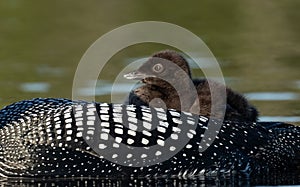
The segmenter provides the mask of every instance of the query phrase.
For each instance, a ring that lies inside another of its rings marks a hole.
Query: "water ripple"
[[[20,85],[20,89],[25,92],[41,92],[45,93],[49,91],[50,87],[50,84],[45,82],[31,82],[29,83],[23,83]]]
[[[289,100],[298,100],[300,98],[299,95],[299,94],[291,92],[254,92],[252,93],[246,93],[245,95],[247,99],[252,100],[268,101],[272,101]]]
[[[260,118],[259,116],[259,121],[274,121],[289,122],[300,122],[300,117],[298,116],[261,116]]]

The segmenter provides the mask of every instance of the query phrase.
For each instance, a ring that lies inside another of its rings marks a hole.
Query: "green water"
[[[0,2],[0,84],[1,88],[0,97],[0,108],[16,101],[38,97],[56,97],[71,98],[72,84],[77,65],[85,51],[94,41],[107,32],[122,25],[139,21],[152,20],[170,22],[186,28],[202,38],[218,59],[227,82],[226,83],[235,90],[246,94],[256,92],[289,93],[296,97],[276,100],[254,98],[251,102],[257,106],[262,116],[275,116],[296,117],[295,123],[299,122],[300,106],[299,98],[300,90],[300,77],[299,73],[300,61],[300,26],[298,22],[300,18],[300,2],[296,0],[282,1],[220,1],[190,1],[185,3],[178,1],[167,2],[153,1],[101,1],[23,1],[12,0]],[[148,56],[158,50],[168,48],[168,46],[142,44],[124,49],[113,57],[106,66],[104,71],[100,74],[100,78],[112,83],[115,77],[124,66],[127,59]],[[110,102],[110,95],[97,96],[97,101]],[[36,88],[31,88],[32,84]]]
[[[115,28],[129,23],[148,20],[163,21],[173,23],[188,29],[203,39],[219,61],[228,86],[241,93],[258,93],[265,92],[294,94],[294,97],[276,100],[254,98],[251,102],[257,106],[262,116],[273,116],[296,117],[295,123],[299,122],[300,106],[299,98],[300,90],[300,77],[299,73],[300,61],[300,11],[300,2],[296,0],[282,1],[246,1],[192,1],[186,2],[174,1],[170,2],[150,1],[72,1],[68,0],[58,1],[25,1],[12,0],[0,2],[0,84],[1,88],[0,97],[0,108],[16,101],[38,97],[56,97],[71,98],[73,77],[80,59],[89,46],[99,37]],[[124,49],[113,57],[99,76],[110,83],[124,66],[127,59],[148,56],[158,50],[168,48],[168,46],[142,44]],[[110,102],[110,95],[97,96],[97,101]]]

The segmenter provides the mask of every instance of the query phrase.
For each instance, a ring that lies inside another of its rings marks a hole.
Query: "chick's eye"
[[[153,69],[154,72],[159,73],[163,71],[164,69],[163,65],[161,64],[155,64],[152,69]]]

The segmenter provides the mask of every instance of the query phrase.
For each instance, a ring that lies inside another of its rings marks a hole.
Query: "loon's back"
[[[226,121],[222,124],[217,120],[210,120],[201,116],[197,116],[172,110],[166,110],[128,105],[82,102],[63,99],[35,99],[16,103],[0,110],[0,176],[49,176],[58,177],[81,176],[116,177],[143,176],[188,176],[209,175],[214,173],[223,174],[234,171],[245,175],[256,174],[273,171],[282,171],[297,169],[299,154],[299,146],[300,128],[286,124],[281,126],[271,127],[258,124],[238,121]],[[206,141],[217,135],[213,143]],[[217,125],[222,125],[221,129],[216,129]],[[202,145],[209,146],[206,150]],[[213,123],[208,125],[209,121]]]

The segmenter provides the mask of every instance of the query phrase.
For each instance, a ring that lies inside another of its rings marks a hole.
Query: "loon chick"
[[[123,177],[183,177],[208,176],[216,174],[223,176],[231,172],[248,176],[269,174],[275,176],[272,172],[287,173],[298,172],[299,162],[295,162],[300,156],[300,127],[282,123],[270,123],[262,125],[250,122],[230,121],[223,123],[219,120],[212,120],[213,123],[221,123],[221,129],[210,129],[215,131],[216,138],[208,148],[204,150],[200,147],[203,137],[212,135],[208,128],[209,119],[203,116],[193,115],[189,113],[142,106],[74,101],[64,99],[38,98],[36,99],[17,102],[0,110],[0,176],[19,177],[86,177],[90,176],[110,178]]]
[[[257,119],[258,113],[255,107],[249,104],[249,103],[245,97],[229,88],[217,82],[206,79],[193,79],[191,82],[191,72],[188,63],[181,55],[174,51],[166,50],[155,53],[148,61],[147,61],[135,71],[125,75],[124,77],[128,79],[136,79],[141,80],[145,85],[141,86],[130,93],[128,99],[124,104],[132,104],[166,108],[172,108],[177,110],[190,112],[197,114],[219,118],[223,116],[222,112],[226,107],[225,115],[225,119],[240,119],[250,121],[256,121]],[[216,106],[218,110],[216,113],[212,113],[211,107],[212,105]],[[212,102],[212,93],[216,94],[216,101]],[[190,91],[196,88],[196,98]],[[222,100],[224,96],[223,93],[227,95],[227,98]],[[210,87],[213,89],[211,93]]]

